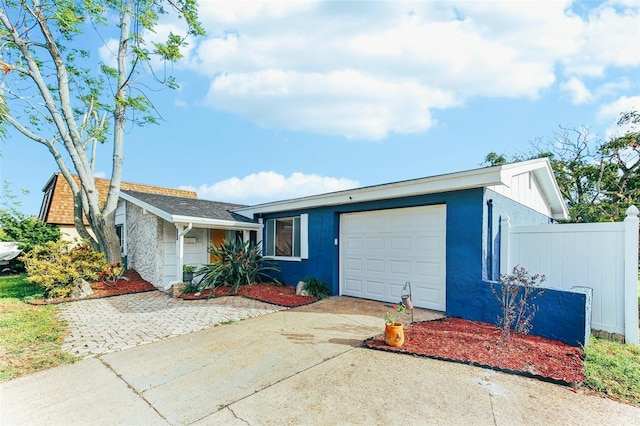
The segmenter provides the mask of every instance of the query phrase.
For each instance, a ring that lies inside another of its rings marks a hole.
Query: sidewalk
[[[470,366],[364,349],[360,347],[362,339],[381,333],[381,317],[351,313],[343,309],[331,314],[329,300],[326,304],[282,311],[83,360],[75,364],[49,370],[0,384],[0,425],[168,424],[231,425],[296,424],[480,424],[503,425],[526,424],[617,424],[640,425],[640,409],[556,385]]]

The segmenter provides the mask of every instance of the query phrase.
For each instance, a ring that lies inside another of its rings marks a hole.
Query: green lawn
[[[585,372],[586,378],[584,384],[588,387],[602,394],[607,397],[640,406],[640,347],[625,345],[592,337],[589,344],[585,350]]]
[[[16,377],[51,367],[75,361],[77,358],[61,350],[61,345],[67,331],[66,324],[56,317],[56,306],[33,306],[23,302],[31,298],[43,296],[41,288],[26,281],[24,275],[0,277],[0,381],[9,380]]]

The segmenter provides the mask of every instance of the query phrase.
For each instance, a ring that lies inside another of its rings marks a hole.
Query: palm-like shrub
[[[213,288],[220,286],[229,286],[231,291],[237,291],[240,286],[273,279],[268,273],[278,272],[279,268],[264,261],[262,257],[260,248],[256,244],[249,241],[243,242],[236,240],[226,240],[218,247],[212,244],[210,248],[212,255],[219,260],[211,264],[205,265],[194,273],[194,277],[202,277],[198,285],[201,290],[208,287]]]
[[[325,283],[318,279],[314,277],[304,278],[305,285],[304,288],[309,294],[309,295],[317,297],[319,299],[323,299],[329,297],[330,290]]]

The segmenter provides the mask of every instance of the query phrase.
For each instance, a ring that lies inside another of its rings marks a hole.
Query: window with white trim
[[[308,239],[307,235],[308,225],[308,214],[302,214],[298,216],[271,219],[267,219],[265,229],[265,242],[264,247],[266,256],[277,258],[308,259]]]

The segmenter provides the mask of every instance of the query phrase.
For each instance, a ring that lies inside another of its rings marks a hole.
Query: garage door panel
[[[443,243],[442,239],[436,235],[428,235],[416,237],[416,248],[419,250],[438,250],[442,247]]]
[[[402,274],[407,276],[411,274],[412,266],[410,261],[406,260],[390,260],[389,263],[389,271],[393,274]]]
[[[384,273],[385,271],[385,263],[383,259],[367,259],[366,262],[367,267],[366,268],[366,272],[369,273]]]
[[[363,291],[363,287],[362,282],[361,280],[349,279],[345,281],[345,289],[349,292],[361,292]]]
[[[362,272],[362,259],[360,258],[347,258],[345,261],[345,267],[347,271],[354,272]]]
[[[380,297],[384,297],[385,283],[382,281],[368,281],[370,280],[366,281],[366,292],[374,296]]]
[[[403,287],[407,281],[412,283],[412,299],[415,306],[440,310],[446,310],[446,279],[445,274],[446,246],[446,206],[428,206],[346,214],[341,215],[340,239],[343,243],[340,248],[341,264],[340,270],[341,294],[395,303],[399,301]],[[355,286],[351,281],[363,282],[360,286]]]
[[[360,237],[347,237],[344,241],[344,243],[347,249],[352,250],[360,250],[362,247],[362,238]]]
[[[443,269],[441,263],[431,262],[416,262],[416,274],[420,277],[433,277],[440,278],[443,274]]]
[[[366,240],[366,249],[369,250],[384,250],[385,246],[385,239],[382,237],[367,237]]]
[[[414,299],[419,302],[422,307],[429,309],[434,309],[439,310],[440,300],[443,296],[443,292],[439,289],[435,288],[416,286],[415,288],[412,283],[412,302]]]
[[[412,238],[409,234],[409,236],[396,236],[389,239],[391,244],[390,245],[390,250],[403,250],[403,251],[412,249]]]

